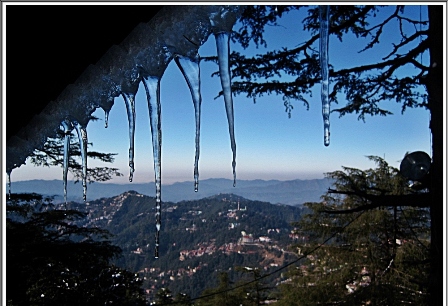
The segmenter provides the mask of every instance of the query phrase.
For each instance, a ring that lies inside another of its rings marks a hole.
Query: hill
[[[293,205],[301,204],[311,201],[319,201],[321,195],[323,195],[331,185],[331,180],[325,179],[299,180],[299,179],[287,181],[271,180],[238,180],[235,188],[232,181],[227,179],[208,179],[200,181],[199,191],[194,193],[193,186],[193,182],[179,182],[172,184],[162,186],[162,197],[163,201],[174,202],[199,199],[222,193],[230,193],[239,195],[247,199],[266,202]],[[118,184],[94,182],[88,185],[87,198],[89,201],[97,199],[116,196],[126,191],[133,190],[148,196],[155,196],[154,183],[140,183]],[[30,180],[28,181],[20,181],[12,183],[12,192],[16,193],[33,192],[47,196],[54,196],[54,203],[59,203],[63,201],[63,184],[61,180]],[[82,201],[82,188],[81,184],[70,181],[67,188],[69,201]]]
[[[68,203],[68,208],[89,212],[88,217],[79,225],[86,226],[96,226],[107,229],[114,234],[113,243],[123,248],[123,256],[116,261],[117,265],[139,273],[145,279],[144,286],[149,298],[153,296],[161,287],[167,287],[174,293],[185,293],[193,297],[199,296],[205,288],[215,287],[219,271],[226,271],[235,279],[241,276],[236,266],[258,268],[264,273],[268,273],[298,257],[287,249],[298,237],[291,235],[291,222],[300,219],[302,209],[298,207],[250,200],[231,194],[220,194],[193,201],[164,202],[162,213],[162,229],[160,235],[160,258],[154,259],[155,210],[155,199],[131,190],[111,198],[103,198],[82,204],[73,202]],[[279,275],[275,274],[270,278],[266,278],[266,283],[273,285],[281,280]]]

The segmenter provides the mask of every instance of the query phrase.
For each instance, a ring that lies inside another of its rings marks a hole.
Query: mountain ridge
[[[221,193],[230,193],[241,196],[250,200],[266,201],[274,204],[278,203],[292,205],[298,205],[307,202],[312,202],[319,201],[321,197],[331,185],[331,180],[327,178],[302,180],[298,179],[285,181],[275,180],[237,180],[236,187],[233,187],[233,181],[229,179],[217,178],[213,178],[200,181],[198,192],[194,192],[193,181],[176,182],[171,184],[166,184],[162,185],[162,201],[177,202],[184,200],[195,200]],[[149,196],[155,196],[154,182],[144,183],[130,183],[124,184],[95,182],[88,185],[87,190],[87,200],[90,201],[102,198],[106,198],[115,196],[127,191],[134,190],[139,193]],[[34,192],[46,196],[50,196],[54,197],[54,203],[63,202],[63,181],[54,179],[56,180],[38,180],[18,181],[12,183],[11,192],[16,193]],[[68,181],[67,188],[68,201],[82,201],[82,185],[73,181]]]

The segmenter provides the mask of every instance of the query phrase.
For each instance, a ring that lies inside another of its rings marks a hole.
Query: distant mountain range
[[[162,185],[162,201],[178,202],[185,200],[195,200],[221,193],[232,193],[243,197],[250,200],[264,201],[269,202],[274,204],[278,203],[292,205],[302,204],[306,202],[314,202],[319,201],[321,197],[331,185],[331,180],[325,178],[321,179],[301,180],[298,179],[286,181],[272,180],[237,180],[236,187],[233,187],[233,181],[226,179],[211,179],[201,180],[199,184],[199,192],[194,192],[193,182],[179,182],[168,185]],[[132,190],[145,195],[151,196],[155,196],[155,188],[154,183],[139,183],[119,184],[94,182],[88,185],[87,196],[88,201],[115,196],[127,191]],[[33,192],[48,196],[54,196],[54,204],[63,201],[63,184],[62,180],[29,180],[25,181],[12,182],[12,193],[18,193]],[[82,201],[82,184],[69,181],[67,191],[68,197],[68,201]]]

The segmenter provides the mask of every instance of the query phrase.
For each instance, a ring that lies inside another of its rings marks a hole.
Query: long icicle
[[[74,126],[77,132],[78,137],[79,141],[81,155],[82,161],[82,175],[83,197],[83,201],[86,202],[87,186],[87,143],[88,143],[86,127],[82,126],[79,122],[75,121],[74,122]]]
[[[125,102],[127,111],[129,130],[129,139],[130,143],[129,152],[129,165],[130,169],[129,180],[131,183],[133,179],[133,174],[135,170],[134,165],[134,146],[135,124],[135,95],[131,94],[122,93],[122,96]]]
[[[200,71],[199,56],[193,58],[189,58],[182,56],[178,55],[174,57],[175,61],[185,78],[190,90],[194,106],[195,112],[196,133],[195,138],[195,150],[194,177],[194,189],[196,193],[198,191],[199,175],[198,166],[200,151],[200,124],[201,108],[202,98],[200,88]]]
[[[8,199],[11,200],[11,174],[12,170],[8,170],[7,173],[7,177],[8,193]]]
[[[154,77],[143,77],[143,83],[146,91],[148,104],[152,139],[153,153],[155,177],[156,197],[156,224],[155,247],[155,258],[159,258],[159,240],[161,225],[161,142],[162,138],[161,131],[161,116],[160,93],[160,78]]]
[[[321,89],[322,111],[323,118],[324,124],[324,145],[328,146],[330,142],[330,113],[329,90],[329,73],[328,64],[329,56],[328,52],[329,48],[329,13],[330,7],[327,5],[320,5],[319,8],[320,32],[320,40],[319,49],[320,53],[319,58],[320,58],[321,74],[322,78],[321,83]]]
[[[231,88],[231,84],[230,67],[229,62],[230,52],[229,41],[230,37],[229,33],[225,32],[219,32],[214,34],[215,36],[218,55],[218,61],[220,77],[224,98],[227,117],[228,122],[232,153],[233,153],[233,159],[232,164],[234,180],[233,186],[235,187],[236,183],[236,146],[234,132],[234,123],[233,102]]]
[[[64,195],[65,209],[67,206],[67,180],[68,168],[69,160],[70,140],[71,132],[73,128],[72,124],[67,120],[62,121],[62,125],[64,129],[64,146],[63,150],[64,154],[63,159],[63,177]]]
[[[108,123],[110,110],[104,110],[105,114],[105,120],[104,118],[105,122],[105,128],[108,128]]]

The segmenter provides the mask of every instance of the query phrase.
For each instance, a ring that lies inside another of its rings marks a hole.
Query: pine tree
[[[60,129],[57,138],[48,138],[42,149],[36,150],[28,157],[31,163],[36,166],[42,166],[46,167],[55,166],[63,167],[64,147],[64,133],[62,129]],[[82,179],[82,166],[80,162],[81,152],[78,138],[72,131],[70,134],[70,144],[68,170],[72,173],[76,183],[77,182]],[[123,174],[119,172],[119,169],[112,167],[87,167],[87,182],[102,181],[107,181],[111,179],[115,176],[123,176]],[[95,159],[105,163],[113,163],[114,159],[115,153],[110,153],[100,152],[88,149],[87,154],[88,158]],[[87,145],[92,147],[92,142]],[[95,120],[96,118],[91,119]]]
[[[168,305],[173,303],[173,296],[169,288],[161,288],[156,294],[156,298],[154,306],[155,305]]]
[[[333,171],[327,176],[335,180],[334,189],[330,189],[322,198],[321,203],[307,203],[312,212],[305,216],[297,225],[303,235],[307,236],[309,240],[298,246],[301,252],[308,255],[297,268],[291,271],[289,282],[282,285],[282,299],[279,305],[311,305],[324,304],[347,305],[401,305],[405,304],[426,305],[429,285],[430,232],[428,204],[424,203],[409,202],[409,206],[384,199],[410,195],[425,195],[426,191],[416,191],[410,188],[397,169],[391,167],[381,157],[368,157],[377,164],[376,168],[363,171],[358,169],[344,167],[343,171]],[[307,253],[317,247],[316,252]]]
[[[98,228],[80,227],[76,225],[77,221],[86,217],[86,214],[72,210],[56,210],[51,203],[44,199],[39,195],[12,195],[12,199],[7,204],[6,234],[7,238],[6,246],[7,266],[6,280],[8,284],[6,292],[8,305],[102,305],[112,303],[122,305],[145,305],[145,297],[141,288],[142,280],[133,273],[110,264],[111,259],[115,258],[121,254],[121,249],[109,242],[110,234],[106,231]]]
[[[244,298],[244,303],[241,305],[245,305],[249,306],[253,305],[255,306],[264,304],[267,299],[268,301],[268,296],[271,291],[271,288],[261,280],[262,274],[259,268],[252,268],[247,266],[245,267],[236,267],[235,271],[240,271],[242,274],[236,286],[237,288],[237,293]]]
[[[232,289],[232,282],[226,272],[221,272],[219,275],[219,283],[217,287],[204,290],[201,296],[197,301],[196,305],[201,306],[235,306],[244,305],[244,298]]]
[[[185,306],[192,306],[195,304],[191,301],[191,297],[187,294],[183,293],[177,293],[175,297],[174,302],[176,305]]]
[[[370,62],[368,57],[365,63],[336,70],[330,67],[330,100],[333,106],[338,105],[333,111],[341,116],[352,113],[358,114],[358,119],[365,120],[366,115],[391,115],[390,111],[381,105],[392,100],[400,103],[404,112],[408,108],[421,108],[429,110],[431,117],[429,124],[432,136],[432,163],[427,186],[429,190],[428,199],[431,223],[431,268],[429,305],[442,305],[443,279],[443,172],[444,164],[443,149],[444,145],[443,108],[444,102],[443,69],[444,65],[443,52],[443,6],[437,5],[421,6],[427,11],[428,19],[411,18],[407,15],[408,7],[401,5],[394,6],[350,5],[330,5],[330,35],[336,37],[343,42],[348,35],[354,35],[363,45],[358,46],[360,51],[375,50],[379,46],[384,47],[383,39],[387,34],[385,28],[394,30],[400,39],[389,46],[389,51],[382,54],[382,60],[378,62]],[[319,10],[317,6],[266,6],[258,5],[247,8],[240,20],[243,25],[233,39],[246,48],[252,40],[256,45],[267,45],[262,35],[266,26],[275,25],[277,20],[284,14],[292,10],[306,10],[307,14],[303,21],[303,32],[309,31],[309,37],[292,49],[284,48],[251,57],[247,57],[235,52],[232,55],[233,91],[255,99],[260,96],[274,94],[282,96],[286,110],[290,115],[294,100],[304,103],[308,108],[308,100],[313,86],[321,82],[318,51],[314,45],[319,39]],[[399,74],[398,71],[404,66],[413,68],[406,74]],[[425,65],[420,59],[423,54],[429,55],[429,62]],[[406,202],[411,197],[400,197],[394,200]],[[379,14],[388,8],[392,8],[387,15]],[[406,25],[412,29],[408,32],[403,30]],[[294,77],[292,81],[282,76]]]

